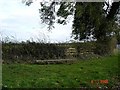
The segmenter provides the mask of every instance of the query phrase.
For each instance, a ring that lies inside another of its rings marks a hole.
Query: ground
[[[45,65],[27,64],[3,64],[2,68],[3,74],[2,72],[3,80],[2,78],[3,87],[16,88],[44,88],[42,87],[47,88],[45,87],[52,88],[63,88],[70,87],[68,88],[90,87],[112,87],[118,86],[119,83],[118,78],[118,59],[118,55],[114,55],[114,56],[105,57],[97,59],[85,60],[80,60],[76,63],[70,64],[59,64]],[[105,80],[102,82],[99,80]],[[104,82],[106,80],[108,80],[108,82]]]

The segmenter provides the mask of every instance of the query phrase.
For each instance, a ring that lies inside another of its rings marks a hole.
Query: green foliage
[[[103,47],[103,51],[95,51],[98,52],[100,54],[105,54],[105,50],[106,50],[106,54],[110,52],[109,49],[112,46],[110,46],[107,48],[106,44],[102,46],[102,44],[105,40],[107,44],[109,41],[107,42],[106,38],[111,38],[111,33],[112,33],[116,30],[113,30],[117,27],[113,27],[115,23],[115,18],[119,11],[120,3],[120,2],[113,2],[111,7],[106,1],[104,2],[70,2],[57,2],[52,1],[49,5],[45,3],[41,4],[42,8],[40,10],[41,18],[43,22],[49,25],[49,29],[51,29],[51,26],[54,26],[55,21],[55,15],[61,18],[56,21],[61,24],[66,24],[67,17],[70,15],[72,15],[74,16],[73,25],[73,29],[72,34],[74,35],[74,39],[83,40],[83,39],[87,39],[88,36],[93,35],[93,38],[97,39],[98,45],[95,47],[102,49]],[[58,9],[58,11],[55,10],[55,6],[57,5],[61,5],[60,6]],[[117,35],[118,41],[119,43],[119,35]],[[104,7],[106,4],[107,8],[105,9]],[[30,2],[29,0],[25,2]]]
[[[3,71],[2,73],[3,75],[2,79],[3,87],[14,88],[71,88],[90,87],[97,87],[99,86],[103,88],[106,86],[110,88],[111,87],[116,87],[119,85],[118,78],[118,69],[119,71],[118,62],[118,56],[112,56],[108,57],[105,57],[97,59],[93,59],[85,61],[79,61],[78,63],[70,64],[72,65],[67,64],[51,65],[37,65],[19,64],[3,64],[2,66]],[[92,85],[91,80],[106,80],[106,79],[108,80],[108,84],[94,83]]]
[[[55,13],[56,15],[57,16],[61,18],[57,19],[57,22],[61,24],[66,24],[67,18],[69,16],[74,14],[73,26],[73,30],[72,33],[75,37],[73,38],[80,40],[85,39],[89,36],[92,35],[95,37],[93,38],[99,39],[104,36],[105,38],[106,34],[106,33],[110,35],[113,29],[108,29],[109,27],[106,28],[106,25],[111,25],[110,22],[114,23],[112,25],[115,23],[115,17],[118,12],[119,8],[119,2],[113,2],[111,8],[109,4],[110,3],[104,2],[72,2],[50,2],[49,5],[45,3],[42,4],[41,6],[42,6],[40,14],[42,15],[40,16],[45,18],[41,18],[41,19],[46,22],[44,23],[48,22],[47,24],[51,26],[53,26],[55,18]],[[55,10],[55,7],[55,6],[59,5],[58,11]],[[104,7],[106,4],[107,8],[105,9]],[[52,12],[50,16],[49,13],[49,12]],[[54,18],[51,17],[54,16]],[[54,9],[52,9],[53,7]],[[110,23],[107,23],[108,22]],[[52,24],[49,24],[50,23]]]
[[[29,42],[24,42],[20,43],[3,43],[3,47],[2,49],[3,53],[3,57],[4,63],[33,63],[36,61],[34,60],[42,60],[46,59],[44,60],[55,59],[59,59],[76,58],[80,58],[82,59],[93,58],[99,55],[95,55],[94,53],[95,49],[95,42],[76,43],[66,43],[56,44],[52,43],[54,44],[46,43],[47,44],[43,43]],[[75,48],[76,50],[76,54],[72,56],[66,54],[67,50],[68,49],[70,48]]]
[[[75,35],[75,39],[76,39],[80,40],[85,39],[89,36],[92,35],[96,38],[95,36],[96,34],[95,29],[98,28],[100,23],[101,23],[101,19],[102,17],[101,15],[103,11],[103,6],[101,6],[105,3],[99,3],[101,2],[95,3],[86,3],[76,2],[75,8],[76,8],[74,16],[73,27],[72,35],[73,34]]]
[[[100,55],[109,55],[113,54],[115,49],[116,49],[117,42],[116,37],[110,37],[112,38],[107,38],[102,41],[100,41],[96,42],[96,46],[95,53],[99,54]]]
[[[120,26],[117,26],[115,30],[114,31],[117,39],[117,43],[120,44]]]
[[[111,7],[109,4],[110,3],[104,2],[84,2],[55,2],[53,1],[49,3],[49,4],[45,2],[42,2],[41,5],[42,6],[40,10],[41,18],[43,22],[49,25],[49,29],[51,29],[51,25],[53,28],[55,21],[55,15],[61,18],[56,21],[61,24],[66,24],[66,20],[69,15],[73,15],[74,13],[73,28],[72,34],[74,35],[74,39],[83,40],[83,39],[87,39],[88,36],[93,35],[94,38],[96,38],[98,43],[97,42],[96,47],[101,49],[101,51],[100,51],[97,49],[96,53],[101,54],[107,54],[112,51],[111,50],[112,44],[110,47],[109,40],[107,42],[106,38],[111,38],[111,33],[112,33],[116,30],[113,30],[117,27],[113,27],[115,23],[115,17],[116,15],[119,11],[120,2],[113,2]],[[55,10],[55,6],[57,5],[61,5],[60,6],[58,9],[58,11]],[[31,1],[27,0],[27,1],[25,0],[28,4],[29,7],[29,2],[31,5]],[[117,37],[119,43],[119,36],[117,33]],[[104,7],[106,4],[107,8],[105,9]],[[107,49],[107,45],[109,46]],[[103,47],[102,45],[103,42]]]
[[[3,60],[5,60],[5,62],[22,62],[20,61],[25,60],[26,64],[28,62],[35,62],[33,61],[39,59],[41,60],[48,59],[52,59],[65,58],[65,51],[66,47],[60,46],[56,44],[51,44],[47,43],[49,44],[39,43],[30,42],[28,43],[3,43],[3,48],[2,46],[3,54]]]

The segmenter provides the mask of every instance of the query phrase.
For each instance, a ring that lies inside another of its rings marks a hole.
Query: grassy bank
[[[110,87],[117,86],[118,84],[118,55],[113,55],[115,56],[101,58],[99,59],[94,59],[90,60],[80,61],[78,63],[70,64],[66,64],[48,65],[36,65],[18,64],[4,64],[2,68],[3,68],[3,86],[6,87],[15,88],[19,88],[23,87],[26,88],[35,87],[33,88],[42,87],[56,88],[73,87],[96,87],[100,86],[103,87],[105,86]],[[108,82],[109,83],[102,83],[98,81],[100,80],[106,80],[107,78]],[[93,80],[93,81],[91,84],[91,80]]]

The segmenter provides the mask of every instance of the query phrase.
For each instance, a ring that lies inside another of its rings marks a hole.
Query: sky
[[[71,17],[69,23],[66,25],[55,24],[55,28],[48,32],[47,25],[41,23],[39,16],[40,16],[38,9],[40,8],[39,1],[39,0],[31,4],[31,6],[27,6],[21,2],[23,1],[21,0],[0,0],[0,35],[2,38],[7,37],[7,36],[13,38],[11,37],[13,36],[15,40],[20,41],[24,41],[33,38],[33,40],[37,40],[37,37],[39,40],[43,40],[47,42],[61,42],[68,41],[72,38],[70,38],[72,31],[72,21],[73,19]]]

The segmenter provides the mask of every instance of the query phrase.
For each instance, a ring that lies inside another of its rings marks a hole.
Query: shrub
[[[116,47],[117,41],[115,37],[113,36],[110,38],[106,38],[106,40],[96,42],[96,46],[95,53],[101,55],[109,55],[113,54],[114,50]]]

